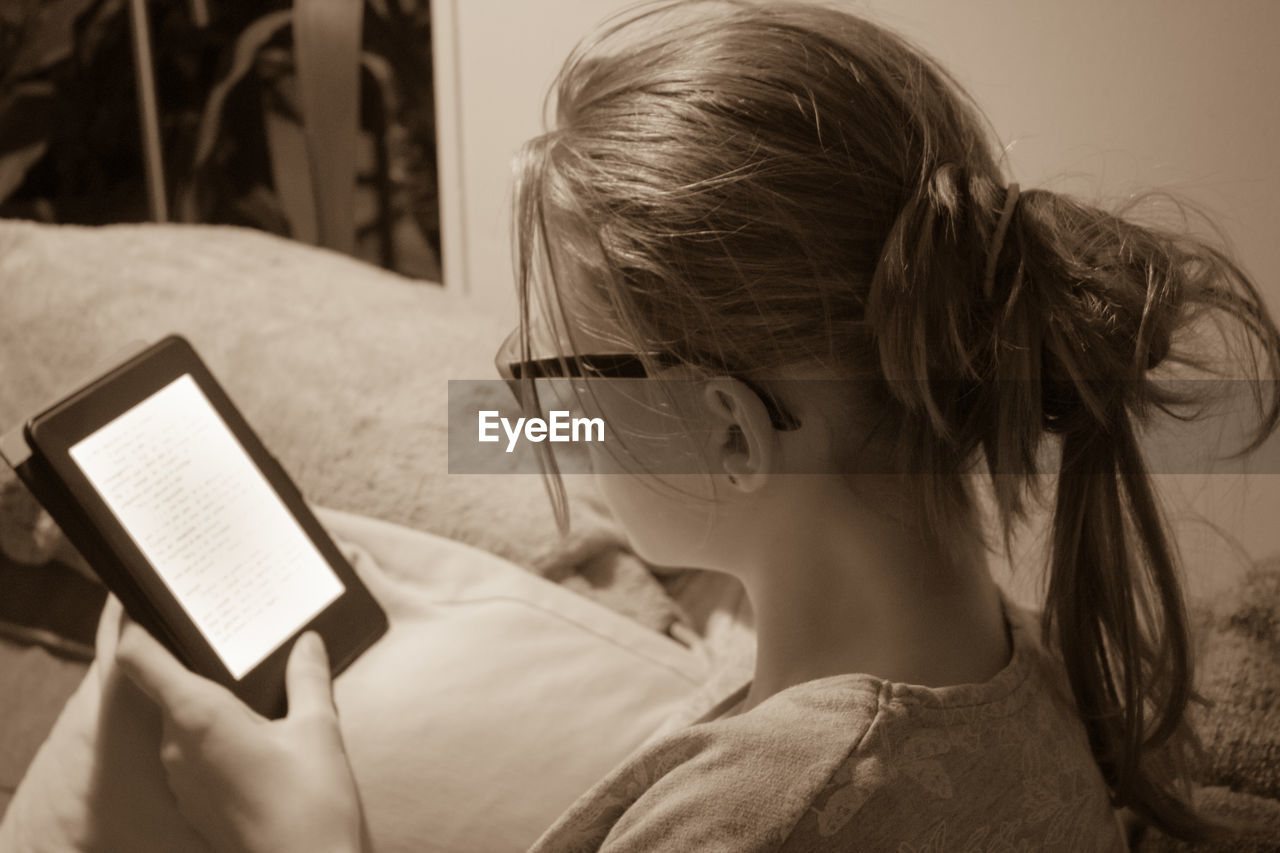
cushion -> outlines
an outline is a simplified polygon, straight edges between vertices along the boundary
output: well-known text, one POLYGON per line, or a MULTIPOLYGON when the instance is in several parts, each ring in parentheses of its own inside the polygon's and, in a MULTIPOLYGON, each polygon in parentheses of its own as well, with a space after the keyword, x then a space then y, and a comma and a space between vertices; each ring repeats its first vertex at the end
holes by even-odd
MULTIPOLYGON (((155 340, 175 331, 189 338, 267 445, 314 503, 395 522, 476 545, 576 588, 661 630, 677 618, 668 597, 644 566, 624 551, 622 535, 606 518, 589 477, 566 477, 575 530, 565 539, 556 530, 540 476, 525 474, 449 474, 447 423, 449 380, 494 380, 468 390, 491 395, 494 408, 507 406, 506 391, 493 366, 493 354, 516 318, 498 316, 430 282, 415 282, 339 254, 252 230, 225 226, 127 225, 87 228, 0 220, 0 279, 4 284, 4 308, 0 320, 0 429, 8 429, 133 340, 155 340), (585 564, 595 572, 584 580, 576 570, 585 564)), ((0 466, 0 550, 23 562, 65 558, 69 548, 36 517, 30 499, 5 466, 0 466)))
MULTIPOLYGON (((335 682, 335 698, 376 850, 523 851, 577 796, 672 718, 687 719, 719 698, 709 690, 705 655, 495 556, 455 542, 380 521, 334 512, 320 513, 390 617, 390 631, 335 682)), ((158 711, 111 665, 120 609, 113 599, 100 622, 97 659, 36 757, 0 826, 0 849, 13 852, 96 850, 163 851, 204 849, 178 815, 158 762, 158 711)))

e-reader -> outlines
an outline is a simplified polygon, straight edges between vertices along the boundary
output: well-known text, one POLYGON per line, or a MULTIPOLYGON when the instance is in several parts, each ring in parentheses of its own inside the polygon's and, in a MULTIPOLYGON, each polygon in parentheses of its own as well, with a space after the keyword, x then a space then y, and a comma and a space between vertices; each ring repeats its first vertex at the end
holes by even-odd
POLYGON ((386 631, 386 616, 307 506, 305 499, 186 340, 172 335, 141 350, 35 416, 0 442, 0 451, 133 618, 147 628, 192 670, 223 684, 257 711, 273 718, 285 712, 284 668, 294 640, 307 629, 323 635, 335 676, 386 631))

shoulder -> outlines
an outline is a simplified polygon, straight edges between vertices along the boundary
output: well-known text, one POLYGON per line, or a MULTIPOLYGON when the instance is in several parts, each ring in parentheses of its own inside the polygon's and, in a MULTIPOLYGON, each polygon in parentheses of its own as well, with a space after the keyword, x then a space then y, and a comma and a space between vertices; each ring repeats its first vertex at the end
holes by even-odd
POLYGON ((833 772, 794 825, 780 849, 786 853, 855 849, 874 850, 1032 849, 1050 851, 1109 851, 1123 848, 1107 790, 1074 707, 1060 662, 1038 642, 1038 621, 1032 613, 1007 610, 1014 639, 1014 658, 996 677, 986 683, 937 688, 885 683, 876 716, 859 744, 833 772))
POLYGON ((1053 658, 1036 641, 1035 622, 1026 614, 1009 614, 1015 639, 1013 660, 994 678, 986 683, 932 688, 886 682, 864 675, 838 676, 802 684, 779 693, 743 716, 694 726, 668 736, 640 751, 584 796, 547 832, 537 850, 672 851, 784 851, 794 853, 856 849, 984 849, 989 846, 1070 851, 1116 849, 1115 826, 1108 795, 1053 658))
POLYGON ((865 676, 841 676, 808 683, 778 694, 745 715, 697 725, 667 736, 637 753, 578 801, 540 841, 539 850, 679 851, 747 851, 776 849, 834 774, 857 750, 879 712, 882 682, 865 676))

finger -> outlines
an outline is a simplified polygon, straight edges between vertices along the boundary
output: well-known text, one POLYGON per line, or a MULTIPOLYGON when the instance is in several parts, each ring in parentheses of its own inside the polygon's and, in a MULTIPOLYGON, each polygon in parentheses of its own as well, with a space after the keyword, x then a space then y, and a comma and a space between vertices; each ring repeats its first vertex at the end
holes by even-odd
POLYGON ((299 637, 291 651, 286 670, 286 686, 289 717, 299 714, 320 714, 332 716, 335 712, 332 695, 332 685, 328 658, 323 639, 315 631, 308 631, 299 637))
POLYGON ((225 701, 224 690, 219 686, 191 672, 146 630, 127 617, 122 625, 115 660, 121 671, 158 705, 181 728, 197 727, 204 724, 217 703, 225 701))

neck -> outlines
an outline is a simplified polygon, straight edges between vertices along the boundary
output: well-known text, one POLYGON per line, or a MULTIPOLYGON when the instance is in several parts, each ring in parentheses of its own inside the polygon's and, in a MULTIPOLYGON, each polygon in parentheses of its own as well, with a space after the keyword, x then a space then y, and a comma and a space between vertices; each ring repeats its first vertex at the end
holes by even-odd
POLYGON ((1008 662, 1009 651, 999 593, 987 570, 984 550, 975 532, 970 541, 949 543, 946 550, 927 544, 918 533, 877 513, 861 512, 809 481, 798 495, 790 495, 788 522, 782 536, 758 537, 759 551, 736 572, 743 581, 756 615, 757 658, 754 678, 742 711, 795 684, 834 675, 861 673, 896 682, 933 686, 986 681, 1008 662))

